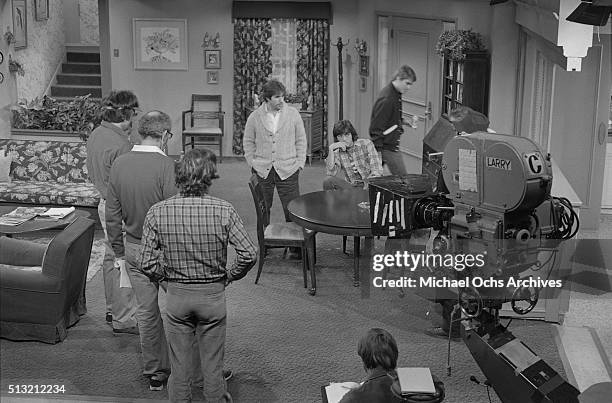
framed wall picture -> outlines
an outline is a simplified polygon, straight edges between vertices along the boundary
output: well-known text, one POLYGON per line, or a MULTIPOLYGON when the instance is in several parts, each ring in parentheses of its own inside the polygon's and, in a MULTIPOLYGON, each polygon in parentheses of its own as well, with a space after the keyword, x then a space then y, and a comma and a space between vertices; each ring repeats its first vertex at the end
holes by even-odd
POLYGON ((49 17, 49 0, 35 0, 35 19, 38 20, 47 20, 49 17))
POLYGON ((369 74, 369 56, 365 56, 361 55, 359 57, 359 71, 360 75, 364 76, 368 76, 369 74))
POLYGON ((151 19, 133 18, 133 36, 134 70, 188 70, 187 19, 151 19))
POLYGON ((13 28, 13 32, 15 39, 14 46, 16 50, 28 47, 27 46, 27 9, 26 0, 12 0, 12 10, 13 28))
POLYGON ((367 89, 367 77, 363 76, 360 76, 359 79, 359 89, 362 91, 366 91, 367 89))
POLYGON ((220 50, 205 50, 204 52, 205 66, 206 69, 220 69, 221 67, 221 59, 220 50))
POLYGON ((219 71, 217 70, 210 70, 212 71, 207 71, 207 84, 218 84, 219 82, 219 71))

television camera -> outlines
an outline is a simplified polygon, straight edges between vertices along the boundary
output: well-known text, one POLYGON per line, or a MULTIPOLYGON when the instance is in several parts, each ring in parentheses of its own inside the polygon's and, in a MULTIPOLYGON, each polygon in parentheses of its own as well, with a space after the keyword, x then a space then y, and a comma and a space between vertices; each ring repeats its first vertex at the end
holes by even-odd
POLYGON ((537 305, 541 286, 551 286, 550 272, 553 266, 556 250, 562 240, 572 238, 578 230, 577 215, 567 199, 550 196, 553 178, 550 157, 528 138, 484 132, 453 136, 447 141, 442 152, 428 152, 426 174, 383 177, 372 179, 369 188, 372 234, 407 239, 416 229, 431 228, 431 240, 428 253, 456 256, 481 256, 484 264, 465 268, 429 267, 432 274, 464 281, 457 291, 457 309, 461 314, 451 320, 460 321, 462 338, 498 396, 505 402, 577 402, 578 390, 568 383, 500 322, 502 303, 509 302, 515 314, 526 315, 537 305), (548 266, 548 275, 541 269, 548 266))

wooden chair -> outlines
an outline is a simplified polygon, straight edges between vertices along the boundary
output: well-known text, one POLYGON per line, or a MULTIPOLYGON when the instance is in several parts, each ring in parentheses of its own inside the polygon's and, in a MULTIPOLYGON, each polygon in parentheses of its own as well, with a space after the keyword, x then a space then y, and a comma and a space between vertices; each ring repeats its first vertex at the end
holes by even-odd
POLYGON ((259 246, 259 253, 258 270, 255 282, 257 285, 264 264, 267 248, 277 248, 298 247, 301 249, 304 287, 307 288, 307 270, 314 270, 314 262, 311 263, 308 257, 309 248, 314 248, 314 244, 315 232, 303 228, 292 222, 274 223, 270 223, 269 209, 265 202, 262 189, 256 175, 252 175, 249 181, 249 186, 254 200, 257 218, 257 234, 259 246))
POLYGON ((206 95, 192 94, 190 109, 182 112, 182 148, 184 153, 187 145, 191 145, 192 149, 197 145, 217 145, 219 148, 219 162, 222 163, 222 152, 223 148, 222 144, 224 128, 224 113, 222 110, 222 95, 206 95))

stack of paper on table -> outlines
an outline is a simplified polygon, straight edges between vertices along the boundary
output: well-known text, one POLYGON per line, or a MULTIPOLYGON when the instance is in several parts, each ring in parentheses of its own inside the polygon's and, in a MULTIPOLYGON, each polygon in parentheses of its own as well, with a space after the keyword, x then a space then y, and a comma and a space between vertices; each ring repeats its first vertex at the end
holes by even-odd
POLYGON ((68 207, 66 208, 50 208, 45 212, 41 214, 38 215, 41 217, 47 219, 51 219, 58 220, 64 218, 70 214, 75 211, 75 207, 68 207))
POLYGON ((48 209, 44 207, 17 207, 16 209, 0 217, 0 225, 5 225, 16 226, 21 224, 46 211, 48 209))

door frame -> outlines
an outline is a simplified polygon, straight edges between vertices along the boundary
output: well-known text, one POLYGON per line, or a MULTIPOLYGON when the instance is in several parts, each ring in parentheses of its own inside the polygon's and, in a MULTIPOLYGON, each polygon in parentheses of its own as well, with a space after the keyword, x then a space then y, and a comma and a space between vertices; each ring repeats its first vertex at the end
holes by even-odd
MULTIPOLYGON (((394 12, 388 12, 381 10, 376 10, 374 21, 374 42, 378 45, 380 40, 379 21, 380 17, 397 18, 403 18, 418 19, 433 22, 439 22, 442 26, 442 33, 446 30, 456 28, 457 26, 457 18, 445 17, 433 15, 429 15, 394 12)), ((387 83, 389 79, 381 80, 381 74, 387 74, 387 71, 381 71, 381 66, 378 62, 379 58, 379 47, 375 45, 374 60, 372 95, 371 104, 375 102, 377 96, 382 88, 379 84, 381 81, 387 83)), ((433 115, 430 130, 440 117, 441 104, 442 100, 441 92, 443 80, 442 73, 442 59, 438 60, 440 73, 437 79, 438 92, 435 96, 435 100, 428 100, 432 105, 432 112, 437 111, 438 113, 433 115)), ((414 153, 399 149, 402 153, 418 159, 422 159, 422 155, 417 155, 414 153)), ((426 130, 425 136, 428 134, 426 130)))

